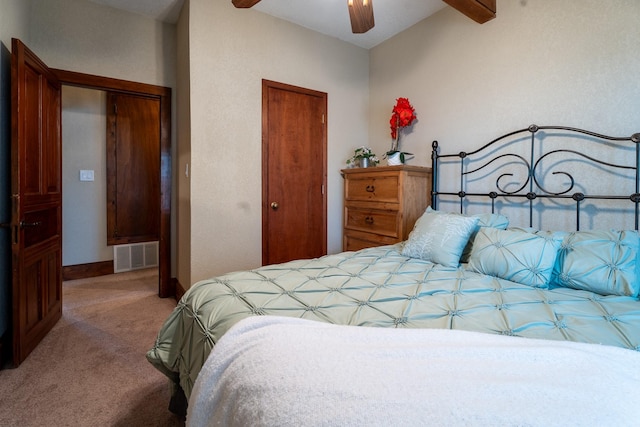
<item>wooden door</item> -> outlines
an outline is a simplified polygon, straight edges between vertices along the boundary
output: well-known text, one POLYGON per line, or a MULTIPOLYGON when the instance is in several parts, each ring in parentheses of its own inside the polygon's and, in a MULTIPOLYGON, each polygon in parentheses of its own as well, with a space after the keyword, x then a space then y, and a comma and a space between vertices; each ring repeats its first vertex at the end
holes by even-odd
POLYGON ((159 240, 160 216, 160 99, 136 95, 108 92, 107 144, 107 244, 112 245, 150 241, 159 240))
POLYGON ((324 93, 264 80, 263 89, 263 264, 274 264, 296 259, 317 257, 326 254, 326 115, 327 97, 324 93))
POLYGON ((19 40, 12 39, 12 181, 11 185, 12 197, 12 258, 13 362, 16 367, 21 363, 58 321, 62 314, 61 205, 61 86, 53 72, 19 40))

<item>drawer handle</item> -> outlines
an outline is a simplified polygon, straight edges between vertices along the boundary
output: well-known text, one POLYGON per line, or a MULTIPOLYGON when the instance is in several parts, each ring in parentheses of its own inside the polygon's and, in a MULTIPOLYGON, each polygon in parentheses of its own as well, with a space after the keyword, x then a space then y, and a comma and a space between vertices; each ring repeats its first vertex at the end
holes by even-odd
POLYGON ((366 191, 371 193, 375 192, 375 186, 373 185, 367 185, 366 187, 366 191))
POLYGON ((365 217, 365 223, 369 225, 372 225, 374 222, 374 218, 370 216, 366 216, 368 217, 365 217))
POLYGON ((32 222, 21 221, 19 224, 20 226, 20 228, 37 227, 41 226, 42 225, 42 221, 38 221, 32 222))

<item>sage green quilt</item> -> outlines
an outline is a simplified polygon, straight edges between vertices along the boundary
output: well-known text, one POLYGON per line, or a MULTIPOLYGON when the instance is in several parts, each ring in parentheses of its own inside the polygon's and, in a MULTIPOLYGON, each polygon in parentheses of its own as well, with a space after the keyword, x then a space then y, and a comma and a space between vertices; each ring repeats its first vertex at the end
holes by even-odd
POLYGON ((637 297, 609 295, 605 296, 583 290, 565 288, 543 289, 473 272, 464 264, 459 267, 448 267, 401 255, 401 244, 347 252, 311 260, 301 260, 232 273, 200 282, 190 288, 160 330, 156 342, 147 354, 147 359, 158 369, 181 386, 188 398, 198 374, 214 345, 228 329, 243 318, 258 315, 288 316, 336 324, 372 327, 457 329, 495 334, 611 345, 640 351, 640 302, 637 297))

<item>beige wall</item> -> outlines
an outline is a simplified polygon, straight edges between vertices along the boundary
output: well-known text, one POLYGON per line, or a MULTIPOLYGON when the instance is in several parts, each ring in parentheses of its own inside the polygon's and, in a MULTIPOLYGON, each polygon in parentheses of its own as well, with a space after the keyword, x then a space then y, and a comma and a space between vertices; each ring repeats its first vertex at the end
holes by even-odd
POLYGON ((84 0, 32 0, 30 48, 51 67, 163 86, 175 87, 175 58, 176 52, 175 25, 165 24, 144 16, 107 7, 84 0))
POLYGON ((369 55, 368 51, 255 11, 234 9, 228 1, 190 0, 191 167, 191 281, 234 270, 256 267, 261 264, 261 80, 268 79, 328 93, 328 252, 341 251, 342 181, 339 171, 355 147, 368 143, 367 124, 369 115, 368 82, 369 55))
POLYGON ((388 125, 391 109, 397 97, 409 97, 417 112, 419 120, 404 140, 402 148, 417 155, 415 164, 430 165, 430 144, 434 140, 454 152, 476 147, 479 142, 512 130, 525 128, 530 124, 575 126, 611 134, 628 136, 640 130, 640 86, 638 82, 640 26, 636 25, 640 12, 640 2, 633 0, 518 0, 498 1, 498 17, 480 26, 449 7, 371 50, 371 112, 369 128, 372 144, 382 152, 390 143, 388 125))
POLYGON ((29 38, 30 18, 29 14, 31 7, 31 0, 0 0, 0 40, 6 49, 11 52, 11 39, 16 37, 25 43, 29 43, 29 38))
POLYGON ((107 114, 106 109, 106 92, 97 90, 67 86, 62 87, 62 142, 63 220, 62 265, 65 266, 113 260, 113 249, 107 245, 107 209, 106 160, 107 156, 106 127, 107 114), (80 170, 94 170, 94 181, 80 181, 80 170))
MULTIPOLYGON (((498 18, 480 26, 448 7, 371 51, 371 107, 370 134, 375 148, 388 145, 388 117, 395 97, 408 96, 417 110, 419 121, 404 139, 403 149, 417 154, 416 163, 430 165, 430 144, 437 139, 445 153, 468 151, 506 132, 524 128, 531 124, 572 126, 611 135, 628 136, 640 130, 640 88, 636 70, 640 68, 639 44, 640 28, 635 22, 640 14, 640 2, 632 0, 615 0, 604 2, 597 0, 525 0, 498 2, 498 18)), ((604 187, 600 194, 611 194, 617 182, 587 173, 580 182, 592 189, 604 187)), ((561 218, 551 216, 537 219, 535 227, 561 229, 566 227, 561 218)), ((604 215, 589 215, 589 226, 619 226, 604 215)), ((513 225, 528 225, 525 214, 521 211, 506 212, 513 225)))

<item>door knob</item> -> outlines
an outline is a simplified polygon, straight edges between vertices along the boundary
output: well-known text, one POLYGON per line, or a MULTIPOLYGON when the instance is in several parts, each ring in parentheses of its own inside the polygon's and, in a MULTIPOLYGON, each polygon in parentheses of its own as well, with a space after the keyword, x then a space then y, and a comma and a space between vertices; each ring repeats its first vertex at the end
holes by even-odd
POLYGON ((270 205, 273 210, 277 210, 279 208, 279 204, 276 202, 272 202, 271 205, 270 205))

